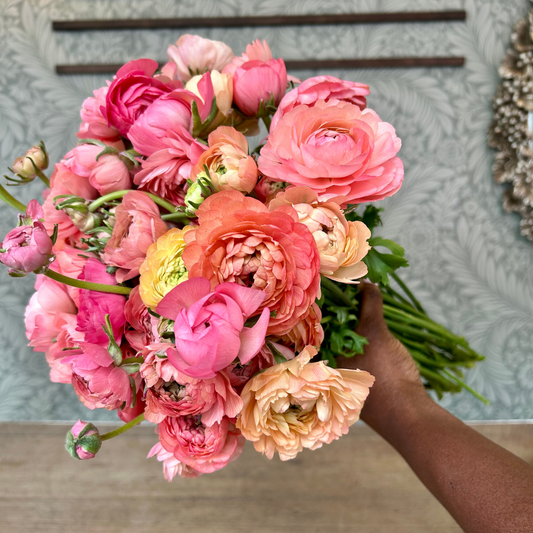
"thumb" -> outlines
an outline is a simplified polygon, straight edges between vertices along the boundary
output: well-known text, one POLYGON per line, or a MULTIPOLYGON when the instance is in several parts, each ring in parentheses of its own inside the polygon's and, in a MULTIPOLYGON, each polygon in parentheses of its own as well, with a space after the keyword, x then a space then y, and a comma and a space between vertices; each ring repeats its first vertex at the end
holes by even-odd
POLYGON ((383 314, 383 301, 381 292, 378 286, 367 282, 362 282, 360 291, 362 296, 361 301, 361 309, 359 323, 356 329, 357 333, 370 339, 371 338, 381 337, 389 332, 383 314))

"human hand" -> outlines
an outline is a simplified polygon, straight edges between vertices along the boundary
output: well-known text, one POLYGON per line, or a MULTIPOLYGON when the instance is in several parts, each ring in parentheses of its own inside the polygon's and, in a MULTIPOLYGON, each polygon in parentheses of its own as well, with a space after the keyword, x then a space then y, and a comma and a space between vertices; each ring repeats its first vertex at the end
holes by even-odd
POLYGON ((426 401, 428 397, 421 381, 419 372, 413 359, 405 347, 392 335, 387 326, 383 314, 383 303, 381 293, 378 287, 368 282, 362 282, 361 287, 362 300, 360 318, 356 332, 368 339, 369 344, 364 346, 364 354, 350 358, 337 358, 338 367, 367 370, 376 378, 360 417, 371 426, 379 431, 378 425, 386 422, 388 416, 394 416, 394 408, 399 405, 415 405, 419 401, 426 401), (407 396, 416 402, 406 402, 407 396))

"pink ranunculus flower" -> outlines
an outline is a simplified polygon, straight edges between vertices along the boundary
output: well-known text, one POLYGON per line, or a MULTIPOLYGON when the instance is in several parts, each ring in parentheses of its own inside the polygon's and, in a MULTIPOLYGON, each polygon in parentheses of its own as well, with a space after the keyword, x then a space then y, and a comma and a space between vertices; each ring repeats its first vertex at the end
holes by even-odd
POLYGON ((284 61, 281 59, 272 59, 266 62, 255 60, 249 61, 237 68, 233 76, 234 96, 234 102, 245 116, 254 117, 258 115, 261 103, 265 105, 272 99, 274 107, 279 104, 285 93, 287 85, 287 73, 284 61))
POLYGON ((36 291, 32 296, 25 310, 25 319, 26 335, 35 352, 48 352, 56 340, 67 320, 67 315, 75 317, 77 313, 77 307, 69 294, 65 285, 44 276, 38 276, 36 282, 36 291))
POLYGON ((324 444, 332 442, 348 432, 349 427, 357 421, 374 379, 368 372, 358 370, 334 369, 328 367, 325 361, 310 363, 311 358, 317 353, 315 348, 308 346, 295 358, 285 363, 275 365, 252 378, 246 385, 241 394, 245 405, 236 424, 246 439, 252 441, 256 450, 265 454, 270 460, 278 452, 281 460, 293 459, 303 448, 318 449, 324 444))
POLYGON ((88 179, 89 183, 102 195, 104 195, 121 190, 130 189, 132 185, 131 175, 128 167, 125 162, 120 159, 119 154, 105 154, 100 156, 97 161, 97 156, 105 149, 100 146, 89 144, 83 144, 76 147, 67 154, 63 161, 64 165, 78 175, 88 179))
POLYGON ((192 167, 196 164, 201 155, 205 151, 206 147, 196 140, 192 136, 186 129, 176 125, 176 131, 167 131, 168 135, 163 141, 165 148, 153 153, 150 157, 142 162, 142 169, 135 175, 134 182, 140 189, 150 192, 168 200, 175 205, 183 205, 187 181, 190 177, 192 167))
POLYGON ((320 294, 320 260, 316 244, 308 228, 298 222, 298 215, 294 209, 269 211, 263 203, 236 191, 222 191, 207 198, 196 212, 200 225, 185 234, 186 245, 182 258, 189 272, 189 278, 202 276, 210 280, 213 287, 219 283, 230 282, 253 287, 265 293, 266 297, 260 309, 268 307, 276 315, 270 318, 267 335, 285 335, 309 313, 311 305, 320 294))
POLYGON ((21 216, 23 220, 32 224, 22 225, 10 231, 6 236, 0 246, 2 250, 0 253, 0 262, 7 266, 9 274, 19 276, 23 276, 48 266, 53 255, 53 244, 44 225, 40 220, 43 218, 43 210, 36 200, 31 200, 27 208, 26 216, 21 216))
POLYGON ((167 417, 159 425, 160 441, 164 449, 173 454, 176 459, 202 473, 211 473, 224 467, 230 462, 238 458, 244 446, 244 439, 226 417, 220 422, 207 427, 196 415, 187 417, 167 417))
POLYGON ((226 65, 223 71, 232 75, 234 75, 237 68, 241 67, 244 63, 255 60, 266 62, 274 58, 273 57, 271 50, 266 40, 261 41, 258 39, 247 45, 246 51, 239 56, 235 56, 230 63, 226 65))
POLYGON ((147 347, 143 352, 145 360, 140 369, 141 376, 145 381, 147 387, 145 419, 158 424, 167 416, 187 416, 201 414, 203 423, 208 426, 221 422, 224 416, 235 418, 242 408, 242 401, 233 388, 227 375, 223 372, 218 372, 213 379, 200 380, 190 377, 176 370, 166 356, 169 344, 158 344, 147 347))
POLYGON ((107 143, 113 143, 121 141, 120 134, 116 128, 108 125, 108 122, 101 110, 105 111, 106 103, 106 97, 109 87, 105 86, 93 91, 94 97, 89 97, 84 101, 80 112, 82 123, 76 136, 81 139, 95 139, 107 143))
POLYGON ((321 274, 333 280, 344 283, 357 283, 357 280, 367 274, 368 270, 366 265, 362 260, 371 248, 367 241, 371 237, 371 233, 364 223, 359 221, 347 221, 342 210, 336 202, 332 199, 326 202, 319 202, 317 193, 307 187, 291 187, 280 193, 269 203, 269 209, 274 210, 286 206, 290 206, 296 210, 299 217, 299 221, 307 226, 315 239, 320 256, 321 266, 320 270, 321 274))
POLYGON ((81 402, 90 409, 103 408, 110 410, 119 409, 126 401, 126 405, 131 405, 133 398, 132 390, 128 373, 123 368, 115 366, 113 360, 106 347, 96 344, 80 342, 79 348, 66 351, 63 363, 71 366, 72 372, 72 384, 81 402))
MULTIPOLYGON (((109 315, 114 337, 119 345, 124 331, 125 322, 124 308, 126 301, 126 297, 121 295, 82 289, 79 295, 79 309, 77 317, 77 331, 84 333, 84 340, 93 344, 108 345, 109 339, 102 327, 105 323, 105 316, 109 315)), ((91 282, 112 285, 116 285, 116 281, 114 276, 106 272, 106 266, 96 259, 90 257, 78 279, 91 282)))
POLYGON ((258 353, 264 343, 266 330, 268 326, 270 313, 268 308, 264 307, 256 324, 252 327, 245 327, 246 320, 257 313, 266 296, 264 292, 240 286, 236 283, 221 283, 211 293, 211 283, 206 278, 198 277, 183 282, 169 292, 159 303, 156 310, 163 317, 174 320, 175 348, 167 350, 167 355, 172 365, 181 372, 193 378, 204 379, 214 378, 217 372, 225 368, 238 358, 243 365, 258 353))
POLYGON ((303 82, 297 87, 287 93, 282 99, 275 114, 272 119, 271 126, 271 131, 275 128, 280 119, 288 112, 296 106, 303 104, 311 107, 319 100, 329 101, 331 99, 335 99, 341 101, 346 101, 358 106, 363 111, 366 107, 366 97, 370 92, 368 85, 341 79, 331 76, 316 76, 308 79, 303 82))
POLYGON ((50 179, 50 188, 45 191, 45 201, 43 205, 44 219, 44 224, 48 232, 52 233, 54 229, 54 225, 58 224, 58 241, 66 240, 72 243, 79 244, 79 238, 85 236, 73 222, 69 215, 62 210, 56 210, 54 202, 55 198, 62 195, 71 195, 80 197, 90 201, 96 199, 99 195, 98 191, 89 183, 88 179, 80 176, 73 172, 63 164, 60 163, 55 165, 55 169, 50 179))
POLYGON ((122 202, 115 210, 115 223, 111 237, 106 245, 102 258, 105 264, 119 267, 116 276, 118 283, 139 276, 139 269, 145 258, 149 246, 168 230, 166 223, 162 220, 157 206, 149 196, 139 191, 131 191, 124 196, 122 202))
POLYGON ((77 324, 76 315, 64 315, 64 323, 61 329, 55 338, 53 343, 50 348, 45 354, 46 359, 50 367, 50 378, 52 382, 71 384, 72 380, 72 371, 70 365, 63 363, 65 355, 65 351, 79 346, 79 342, 83 342, 84 336, 82 332, 77 332, 75 328, 77 324))
POLYGON ((101 446, 102 441, 98 430, 93 424, 78 420, 67 434, 66 447, 71 456, 79 460, 86 460, 94 458, 101 446))
POLYGON ((148 345, 154 343, 156 339, 155 332, 157 325, 158 319, 154 317, 150 314, 139 293, 139 286, 135 286, 131 292, 125 305, 124 311, 127 324, 132 328, 125 331, 125 336, 132 348, 138 351, 142 351, 148 345))
POLYGON ((129 130, 128 137, 136 151, 145 156, 150 156, 155 152, 168 147, 163 141, 167 136, 168 131, 176 131, 178 126, 192 133, 192 125, 191 102, 196 99, 194 94, 184 89, 177 89, 163 96, 157 100, 137 119, 129 130))
POLYGON ((165 450, 160 442, 152 447, 148 455, 148 459, 156 455, 158 461, 163 463, 163 470, 164 476, 167 481, 171 482, 176 475, 185 478, 196 478, 203 474, 193 468, 181 462, 173 456, 174 454, 165 450))
POLYGON ((185 34, 180 37, 175 45, 170 45, 167 51, 170 60, 175 63, 177 70, 177 77, 184 82, 186 82, 196 75, 215 70, 220 71, 231 62, 234 56, 233 52, 229 46, 222 42, 206 39, 196 35, 185 34))
POLYGON ((109 87, 106 97, 106 105, 103 111, 109 125, 115 127, 121 135, 126 136, 134 122, 140 117, 153 102, 162 96, 182 86, 180 82, 163 77, 153 77, 158 67, 158 63, 150 59, 139 59, 128 62, 118 71, 115 78, 109 87))
POLYGON ((362 111, 359 107, 348 102, 333 99, 326 102, 320 99, 312 106, 298 105, 282 117, 270 134, 266 145, 262 148, 258 163, 259 170, 272 180, 308 187, 316 192, 320 201, 326 201, 333 198, 340 198, 343 205, 380 200, 397 192, 401 186, 404 174, 403 163, 396 155, 401 146, 401 141, 396 135, 393 126, 381 120, 372 109, 362 111))

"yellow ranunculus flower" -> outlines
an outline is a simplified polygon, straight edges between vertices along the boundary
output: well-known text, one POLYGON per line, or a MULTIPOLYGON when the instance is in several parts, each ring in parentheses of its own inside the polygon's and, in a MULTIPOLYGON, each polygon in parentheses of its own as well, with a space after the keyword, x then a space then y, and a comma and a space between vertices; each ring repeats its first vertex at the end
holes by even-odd
POLYGON ((185 247, 184 234, 193 227, 187 225, 182 229, 172 228, 148 248, 146 259, 140 268, 140 295, 145 305, 151 309, 155 309, 160 300, 172 289, 180 283, 188 279, 188 272, 181 257, 185 247))

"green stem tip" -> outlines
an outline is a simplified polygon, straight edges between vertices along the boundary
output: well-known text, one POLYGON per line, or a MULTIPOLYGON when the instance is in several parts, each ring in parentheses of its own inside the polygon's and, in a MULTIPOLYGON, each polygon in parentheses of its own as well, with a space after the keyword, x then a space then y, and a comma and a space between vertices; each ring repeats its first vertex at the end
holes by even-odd
POLYGON ((129 295, 132 290, 131 288, 127 287, 95 283, 71 278, 58 273, 50 269, 45 272, 46 276, 60 283, 79 288, 101 292, 125 295, 129 295))
POLYGON ((145 418, 144 413, 141 414, 129 422, 118 428, 102 435, 101 436, 101 440, 103 441, 111 439, 127 431, 133 427, 141 423, 145 418))

